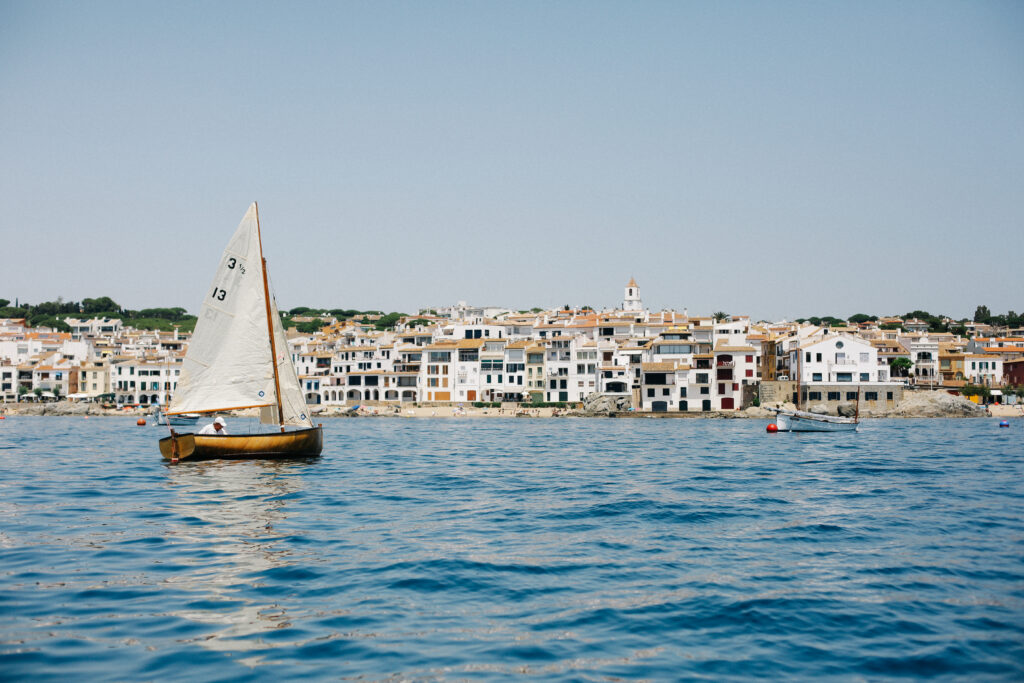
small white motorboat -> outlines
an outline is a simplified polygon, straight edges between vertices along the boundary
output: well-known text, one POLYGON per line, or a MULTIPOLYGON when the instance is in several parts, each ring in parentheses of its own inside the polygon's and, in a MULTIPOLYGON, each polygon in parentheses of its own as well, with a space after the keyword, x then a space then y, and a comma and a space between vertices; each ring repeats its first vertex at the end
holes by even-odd
POLYGON ((158 405, 154 412, 155 421, 157 425, 172 426, 195 426, 201 416, 198 414, 165 415, 158 405))
POLYGON ((855 418, 824 415, 810 412, 779 409, 769 409, 776 413, 775 423, 779 431, 814 431, 819 432, 856 431, 859 424, 859 419, 855 418))

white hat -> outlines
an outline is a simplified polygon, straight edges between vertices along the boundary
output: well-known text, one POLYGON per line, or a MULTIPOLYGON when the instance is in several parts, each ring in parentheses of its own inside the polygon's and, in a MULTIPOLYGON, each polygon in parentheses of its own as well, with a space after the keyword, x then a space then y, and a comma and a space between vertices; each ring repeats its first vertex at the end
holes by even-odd
POLYGON ((225 420, 221 417, 217 417, 214 421, 214 424, 219 424, 222 426, 226 426, 225 420))

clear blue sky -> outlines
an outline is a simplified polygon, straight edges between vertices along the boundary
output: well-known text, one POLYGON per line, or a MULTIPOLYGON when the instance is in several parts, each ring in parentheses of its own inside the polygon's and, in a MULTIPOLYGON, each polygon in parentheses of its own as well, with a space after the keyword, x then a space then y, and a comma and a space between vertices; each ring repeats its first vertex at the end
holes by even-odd
POLYGON ((0 297, 35 301, 110 296, 127 307, 178 306, 197 311, 223 246, 252 200, 260 202, 265 247, 280 305, 414 311, 458 301, 514 307, 617 304, 631 275, 637 279, 646 305, 708 313, 721 310, 763 318, 905 312, 915 308, 967 317, 983 302, 995 312, 1024 309, 1024 3, 1018 2, 237 2, 61 2, 0 0, 0 297))

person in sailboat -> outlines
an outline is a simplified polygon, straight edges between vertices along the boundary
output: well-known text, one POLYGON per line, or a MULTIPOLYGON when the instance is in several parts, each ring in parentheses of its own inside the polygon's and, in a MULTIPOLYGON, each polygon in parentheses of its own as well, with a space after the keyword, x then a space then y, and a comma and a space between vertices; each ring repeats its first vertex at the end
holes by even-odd
POLYGON ((227 435, 228 433, 226 429, 226 423, 223 417, 217 417, 214 422, 203 427, 198 433, 200 435, 227 435))

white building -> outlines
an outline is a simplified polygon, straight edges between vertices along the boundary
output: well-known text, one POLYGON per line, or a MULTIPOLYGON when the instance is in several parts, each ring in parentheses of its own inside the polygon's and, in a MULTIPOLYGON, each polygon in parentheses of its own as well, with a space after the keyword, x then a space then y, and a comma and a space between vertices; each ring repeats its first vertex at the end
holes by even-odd
POLYGON ((938 341, 929 339, 927 335, 903 341, 903 345, 908 349, 910 359, 913 364, 912 372, 917 384, 941 384, 942 380, 939 371, 939 346, 938 341))
POLYGON ((849 383, 883 383, 889 381, 888 367, 878 363, 877 349, 867 340, 843 334, 844 335, 827 335, 819 339, 808 341, 790 353, 790 370, 802 385, 849 383))
POLYGON ((966 354, 964 358, 964 377, 970 383, 990 387, 1002 386, 1003 381, 1003 359, 998 356, 986 354, 966 354))
POLYGON ((622 306, 622 310, 632 312, 644 311, 642 301, 639 294, 639 287, 632 276, 625 288, 625 294, 622 306))

